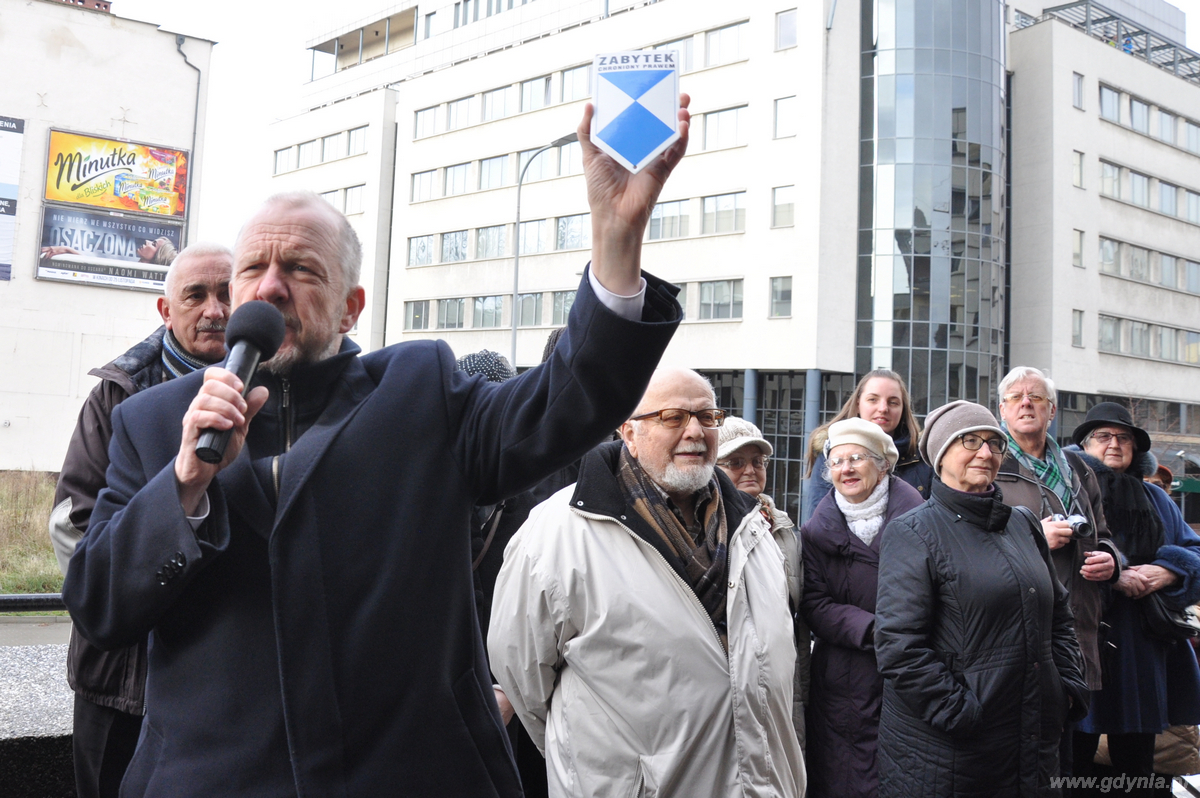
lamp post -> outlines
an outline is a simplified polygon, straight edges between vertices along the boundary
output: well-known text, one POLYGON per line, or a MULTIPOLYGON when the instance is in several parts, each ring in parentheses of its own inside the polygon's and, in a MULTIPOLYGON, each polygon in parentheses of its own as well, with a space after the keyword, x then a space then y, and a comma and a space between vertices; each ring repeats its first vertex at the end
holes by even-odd
POLYGON ((555 140, 535 151, 521 168, 519 174, 516 197, 516 220, 514 232, 515 237, 514 246, 514 273, 512 297, 511 342, 511 364, 515 372, 517 366, 517 332, 520 313, 519 308, 519 276, 521 205, 521 191, 523 182, 527 169, 542 153, 551 148, 563 146, 578 140, 577 134, 573 132, 565 136, 555 140))

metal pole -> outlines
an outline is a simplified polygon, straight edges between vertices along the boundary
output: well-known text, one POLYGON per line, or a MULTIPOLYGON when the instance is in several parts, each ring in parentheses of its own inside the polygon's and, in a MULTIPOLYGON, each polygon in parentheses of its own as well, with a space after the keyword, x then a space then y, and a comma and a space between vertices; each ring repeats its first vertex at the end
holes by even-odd
POLYGON ((748 368, 744 370, 743 381, 743 412, 745 420, 758 426, 758 369, 748 368))

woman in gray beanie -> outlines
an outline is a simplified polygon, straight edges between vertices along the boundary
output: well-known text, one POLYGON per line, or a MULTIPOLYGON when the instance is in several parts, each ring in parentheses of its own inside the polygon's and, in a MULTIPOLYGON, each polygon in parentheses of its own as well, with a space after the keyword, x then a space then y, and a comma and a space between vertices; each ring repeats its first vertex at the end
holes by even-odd
POLYGON ((929 414, 918 448, 936 473, 929 501, 889 524, 882 540, 875 635, 877 662, 885 680, 879 734, 880 796, 1039 796, 1060 794, 1049 780, 1058 774, 1058 746, 1065 720, 1086 714, 1088 697, 1066 593, 1055 577, 1046 541, 1033 514, 1004 505, 994 484, 1008 441, 993 415, 979 404, 957 400, 929 414))

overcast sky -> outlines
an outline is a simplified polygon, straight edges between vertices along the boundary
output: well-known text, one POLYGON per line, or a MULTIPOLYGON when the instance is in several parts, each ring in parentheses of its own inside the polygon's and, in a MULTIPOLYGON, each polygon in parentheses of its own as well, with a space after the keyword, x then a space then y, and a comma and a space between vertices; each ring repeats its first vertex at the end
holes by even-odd
MULTIPOLYGON (((301 85, 307 78, 311 58, 304 45, 310 39, 340 26, 358 22, 394 5, 393 0, 295 0, 286 4, 239 0, 113 0, 113 10, 119 16, 153 22, 167 30, 217 41, 211 63, 203 176, 206 185, 238 186, 238 191, 222 193, 219 204, 211 199, 217 195, 202 191, 197 227, 192 232, 191 241, 210 240, 231 244, 240 225, 270 191, 271 157, 267 141, 268 126, 274 121, 297 113, 301 85)), ((1175 0, 1174 4, 1189 15, 1187 47, 1200 50, 1200 0, 1175 0)))

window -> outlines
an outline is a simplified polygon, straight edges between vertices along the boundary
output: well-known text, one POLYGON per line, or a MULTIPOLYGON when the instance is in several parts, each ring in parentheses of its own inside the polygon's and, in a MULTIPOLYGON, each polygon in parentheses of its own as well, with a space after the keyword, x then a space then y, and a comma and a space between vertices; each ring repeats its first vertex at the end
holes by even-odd
POLYGON ((792 137, 796 135, 798 130, 797 109, 797 100, 795 96, 775 99, 774 128, 774 138, 792 137))
POLYGON ((427 39, 431 36, 433 29, 436 12, 431 12, 424 15, 424 38, 427 39))
POLYGON ((1072 251, 1072 260, 1073 266, 1083 268, 1084 266, 1083 260, 1084 232, 1080 230, 1073 230, 1072 237, 1073 250, 1072 251))
POLYGON ((1186 216, 1189 222, 1200 224, 1200 194, 1190 191, 1185 191, 1186 201, 1186 216))
POLYGON ((794 213, 793 208, 794 186, 784 186, 773 189, 772 227, 786 227, 794 225, 794 213))
POLYGON ((705 114, 705 149, 710 150, 737 146, 745 143, 745 130, 743 122, 745 107, 739 107, 705 114))
POLYGON ((1149 277, 1149 251, 1145 248, 1134 246, 1129 246, 1129 277, 1142 281, 1147 281, 1149 277))
POLYGON ((742 280, 732 280, 700 282, 700 319, 740 319, 742 315, 742 280))
MULTIPOLYGON (((548 178, 554 177, 553 150, 547 149, 540 153, 524 172, 524 182, 531 182, 548 178)), ((528 150, 519 153, 518 176, 525 165, 537 150, 528 150)))
POLYGON ((344 131, 333 135, 322 138, 322 161, 330 161, 347 156, 348 136, 344 131))
POLYGON ((567 70, 562 71, 562 102, 568 102, 586 98, 590 96, 590 64, 567 70))
POLYGON ((1150 325, 1142 322, 1127 322, 1130 332, 1130 341, 1129 354, 1145 357, 1150 357, 1150 325))
POLYGON ((467 192, 469 163, 457 164, 459 165, 450 166, 445 169, 445 175, 444 196, 451 196, 467 192))
POLYGON ((542 294, 538 293, 518 294, 518 325, 524 327, 541 325, 541 316, 542 294))
POLYGON ((679 293, 675 296, 681 310, 680 320, 686 320, 687 309, 688 305, 687 299, 688 293, 688 283, 684 282, 678 283, 679 293))
POLYGON ((442 234, 441 262, 446 263, 466 260, 468 253, 468 231, 462 230, 442 234))
POLYGON ((707 32, 706 40, 706 66, 710 67, 733 62, 742 59, 746 51, 743 49, 746 30, 748 26, 745 22, 707 32))
POLYGON ((1176 144, 1176 117, 1169 113, 1160 110, 1158 114, 1158 126, 1159 138, 1166 143, 1176 144))
POLYGON ((559 218, 557 228, 557 250, 591 248, 591 234, 590 213, 584 214, 559 218))
POLYGON ((355 214, 363 212, 363 200, 365 185, 360 185, 345 188, 345 206, 344 213, 348 215, 355 214))
POLYGON ((338 211, 343 211, 343 198, 341 189, 331 191, 322 193, 319 196, 327 202, 338 211))
POLYGON ((745 211, 744 206, 745 192, 713 196, 703 198, 702 233, 722 233, 740 231, 744 230, 745 220, 745 211))
POLYGON ((502 326, 502 319, 503 297, 499 296, 489 296, 474 298, 473 328, 497 328, 502 326))
POLYGON ((424 201, 432 198, 436 169, 424 172, 418 173, 412 175, 412 202, 424 201))
POLYGON ((551 104, 550 87, 550 76, 545 76, 521 83, 521 111, 527 111, 536 110, 547 106, 551 104))
POLYGON ((664 50, 674 50, 678 52, 678 68, 681 73, 693 70, 693 37, 688 37, 683 39, 673 41, 658 45, 654 49, 655 51, 664 50))
POLYGON ((1132 98, 1130 103, 1131 113, 1131 127, 1135 130, 1145 134, 1149 134, 1149 126, 1150 106, 1143 102, 1132 98))
POLYGON ((409 239, 409 257, 408 262, 410 266, 420 266, 432 264, 432 260, 434 245, 434 235, 426 235, 424 236, 414 237, 409 239))
POLYGON ((1200 294, 1200 263, 1188 261, 1186 263, 1185 284, 1185 288, 1189 293, 1200 294))
POLYGON ((575 299, 576 291, 573 290, 569 291, 561 291, 553 293, 552 304, 552 320, 551 322, 553 326, 561 326, 566 324, 571 307, 575 299))
POLYGON ((784 317, 790 317, 792 313, 792 277, 776 277, 771 279, 770 316, 775 318, 784 317))
POLYGON ((405 330, 423 330, 428 328, 429 324, 429 304, 428 300, 422 300, 418 301, 405 301, 405 330))
POLYGON ((1158 351, 1158 355, 1161 359, 1174 361, 1179 359, 1178 354, 1178 333, 1175 329, 1163 327, 1157 327, 1158 351))
POLYGON ((1100 86, 1100 114, 1102 118, 1115 122, 1120 122, 1119 105, 1120 94, 1115 90, 1104 86, 1100 86))
POLYGON ((436 132, 436 116, 437 106, 417 111, 415 114, 415 119, 414 138, 421 138, 432 135, 436 132))
POLYGON ((1194 364, 1200 363, 1200 333, 1196 332, 1181 332, 1180 336, 1186 336, 1186 341, 1184 344, 1184 350, 1178 359, 1183 362, 1194 364))
POLYGON ((1073 151, 1073 186, 1083 188, 1083 161, 1084 157, 1082 152, 1073 151))
POLYGON ((687 201, 675 201, 673 202, 660 202, 653 208, 648 228, 648 240, 660 240, 688 236, 688 217, 687 201))
POLYGON ((481 0, 462 0, 454 4, 454 29, 466 25, 471 21, 478 21, 479 17, 479 8, 481 0))
POLYGON ((1159 208, 1160 212, 1173 216, 1177 216, 1177 198, 1178 190, 1176 186, 1163 182, 1159 182, 1159 208))
POLYGON ((1120 169, 1116 165, 1104 162, 1101 162, 1101 194, 1107 196, 1116 198, 1120 196, 1120 169))
POLYGON ((564 176, 569 175, 583 174, 582 150, 580 142, 576 141, 563 145, 560 149, 560 174, 564 176))
POLYGON ((293 157, 295 150, 294 146, 275 151, 275 163, 274 174, 279 174, 293 170, 293 157))
POLYGON ((445 299, 438 300, 437 314, 437 329, 459 329, 464 326, 465 310, 465 299, 461 298, 445 299))
POLYGON ((1134 172, 1130 172, 1130 201, 1137 205, 1144 207, 1149 207, 1149 178, 1145 175, 1134 172))
POLYGON ((477 232, 477 258, 498 258, 506 256, 506 226, 500 225, 491 227, 479 228, 477 232))
POLYGON ((1099 318, 1099 338, 1098 347, 1100 351, 1109 352, 1119 352, 1120 338, 1120 320, 1116 318, 1102 315, 1099 318))
POLYGON ((514 86, 505 86, 483 94, 482 119, 485 122, 506 117, 517 112, 517 94, 514 86))
POLYGON ((506 185, 508 155, 504 155, 486 159, 480 161, 480 181, 479 186, 481 190, 501 187, 506 185))
POLYGON ((1116 241, 1102 237, 1099 239, 1100 259, 1100 267, 1102 272, 1113 274, 1120 274, 1120 268, 1118 259, 1119 245, 1116 241))
POLYGON ((1160 268, 1159 281, 1161 285, 1171 288, 1177 288, 1178 284, 1177 269, 1177 258, 1164 254, 1160 256, 1160 268))
POLYGON ((775 50, 782 50, 797 46, 796 18, 797 12, 795 8, 776 14, 776 35, 775 50))
POLYGON ((1186 139, 1185 144, 1187 149, 1195 153, 1200 153, 1200 126, 1189 121, 1185 123, 1185 131, 1186 139))
POLYGON ((355 155, 365 153, 367 149, 366 143, 367 126, 363 126, 349 131, 349 142, 348 155, 352 156, 355 155))
POLYGON ((318 142, 314 140, 302 143, 299 146, 298 168, 305 168, 313 165, 317 163, 318 153, 318 142))
POLYGON ((1076 347, 1083 347, 1083 320, 1084 312, 1081 310, 1072 310, 1072 345, 1076 347))
POLYGON ((447 103, 447 131, 458 129, 466 126, 470 124, 469 116, 471 96, 447 103))
POLYGON ((1073 73, 1073 106, 1078 109, 1084 109, 1084 76, 1078 73, 1073 73))
POLYGON ((520 254, 531 254, 545 251, 548 237, 549 220, 536 220, 534 221, 521 222, 519 230, 518 243, 520 254))

